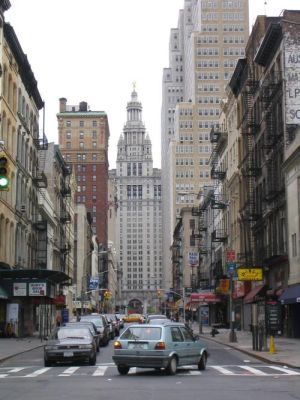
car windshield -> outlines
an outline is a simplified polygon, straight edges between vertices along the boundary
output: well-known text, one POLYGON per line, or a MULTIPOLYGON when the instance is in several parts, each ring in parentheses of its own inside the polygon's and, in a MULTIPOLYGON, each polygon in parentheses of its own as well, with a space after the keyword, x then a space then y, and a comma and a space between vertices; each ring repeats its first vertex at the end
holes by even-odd
POLYGON ((168 322, 170 322, 170 320, 169 320, 165 318, 166 319, 153 319, 149 320, 149 324, 164 324, 168 322))
POLYGON ((85 322, 83 321, 88 321, 93 322, 96 326, 97 327, 103 327, 103 323, 102 318, 98 317, 95 317, 92 316, 88 317, 82 317, 80 321, 85 322))
POLYGON ((149 315, 148 318, 148 320, 157 319, 166 319, 168 318, 164 315, 149 315))
POLYGON ((55 333, 55 337, 53 338, 61 340, 62 339, 86 339, 91 337, 91 334, 88 328, 68 328, 64 329, 60 329, 55 333))
POLYGON ((120 339, 123 340, 160 340, 161 336, 161 328, 157 327, 130 327, 121 335, 120 339))

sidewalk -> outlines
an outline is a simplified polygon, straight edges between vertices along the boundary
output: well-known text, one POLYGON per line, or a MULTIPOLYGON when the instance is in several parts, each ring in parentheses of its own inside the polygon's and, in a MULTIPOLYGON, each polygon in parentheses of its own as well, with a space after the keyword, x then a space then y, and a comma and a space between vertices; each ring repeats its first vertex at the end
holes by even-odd
MULTIPOLYGON (((274 338, 276 353, 270 355, 269 350, 265 351, 256 351, 252 350, 252 336, 251 332, 245 331, 236 331, 237 343, 229 343, 229 329, 218 329, 219 333, 213 337, 210 335, 211 327, 203 327, 201 337, 219 343, 226 345, 268 363, 272 363, 286 366, 294 368, 300 368, 300 339, 296 339, 281 337, 276 337, 274 338)), ((193 323, 193 329, 196 334, 199 332, 199 326, 197 323, 193 323)), ((268 348, 269 346, 269 337, 268 339, 268 348)))
POLYGON ((34 349, 42 346, 46 343, 36 336, 31 337, 21 338, 0 338, 0 363, 6 359, 10 358, 14 356, 34 349))

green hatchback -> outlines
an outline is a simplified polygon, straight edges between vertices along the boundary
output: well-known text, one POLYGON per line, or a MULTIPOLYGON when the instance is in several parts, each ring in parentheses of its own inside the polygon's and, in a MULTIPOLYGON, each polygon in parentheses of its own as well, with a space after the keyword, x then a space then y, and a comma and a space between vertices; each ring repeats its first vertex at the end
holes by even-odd
POLYGON ((207 350, 202 346, 197 337, 194 337, 190 331, 182 323, 171 322, 162 324, 130 325, 114 343, 114 350, 113 359, 121 375, 126 375, 131 367, 148 368, 153 368, 158 370, 164 368, 171 375, 176 374, 177 366, 190 365, 197 365, 199 370, 205 370, 208 355, 207 350))

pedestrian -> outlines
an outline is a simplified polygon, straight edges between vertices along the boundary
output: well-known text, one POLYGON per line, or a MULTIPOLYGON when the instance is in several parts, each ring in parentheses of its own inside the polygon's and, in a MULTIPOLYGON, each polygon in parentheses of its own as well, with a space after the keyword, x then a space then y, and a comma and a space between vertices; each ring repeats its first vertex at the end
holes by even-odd
POLYGON ((61 315, 59 314, 57 314, 56 319, 56 325, 57 327, 61 326, 61 315))

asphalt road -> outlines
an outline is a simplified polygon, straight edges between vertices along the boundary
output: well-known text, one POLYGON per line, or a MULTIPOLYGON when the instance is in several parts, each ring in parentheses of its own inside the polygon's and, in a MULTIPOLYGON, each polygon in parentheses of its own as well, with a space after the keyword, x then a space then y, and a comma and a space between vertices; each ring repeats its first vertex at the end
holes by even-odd
POLYGON ((106 347, 102 347, 97 357, 97 366, 92 366, 81 364, 67 364, 44 369, 42 349, 37 349, 10 359, 0 365, 0 400, 18 399, 23 400, 51 400, 55 399, 82 400, 154 400, 183 400, 197 399, 210 400, 220 399, 225 400, 284 400, 288 399, 295 400, 300 399, 300 370, 295 370, 268 365, 226 346, 206 340, 206 345, 210 354, 207 369, 201 372, 195 366, 179 369, 175 376, 168 376, 163 371, 159 372, 151 370, 134 369, 126 376, 120 376, 112 362, 112 342, 106 347))

